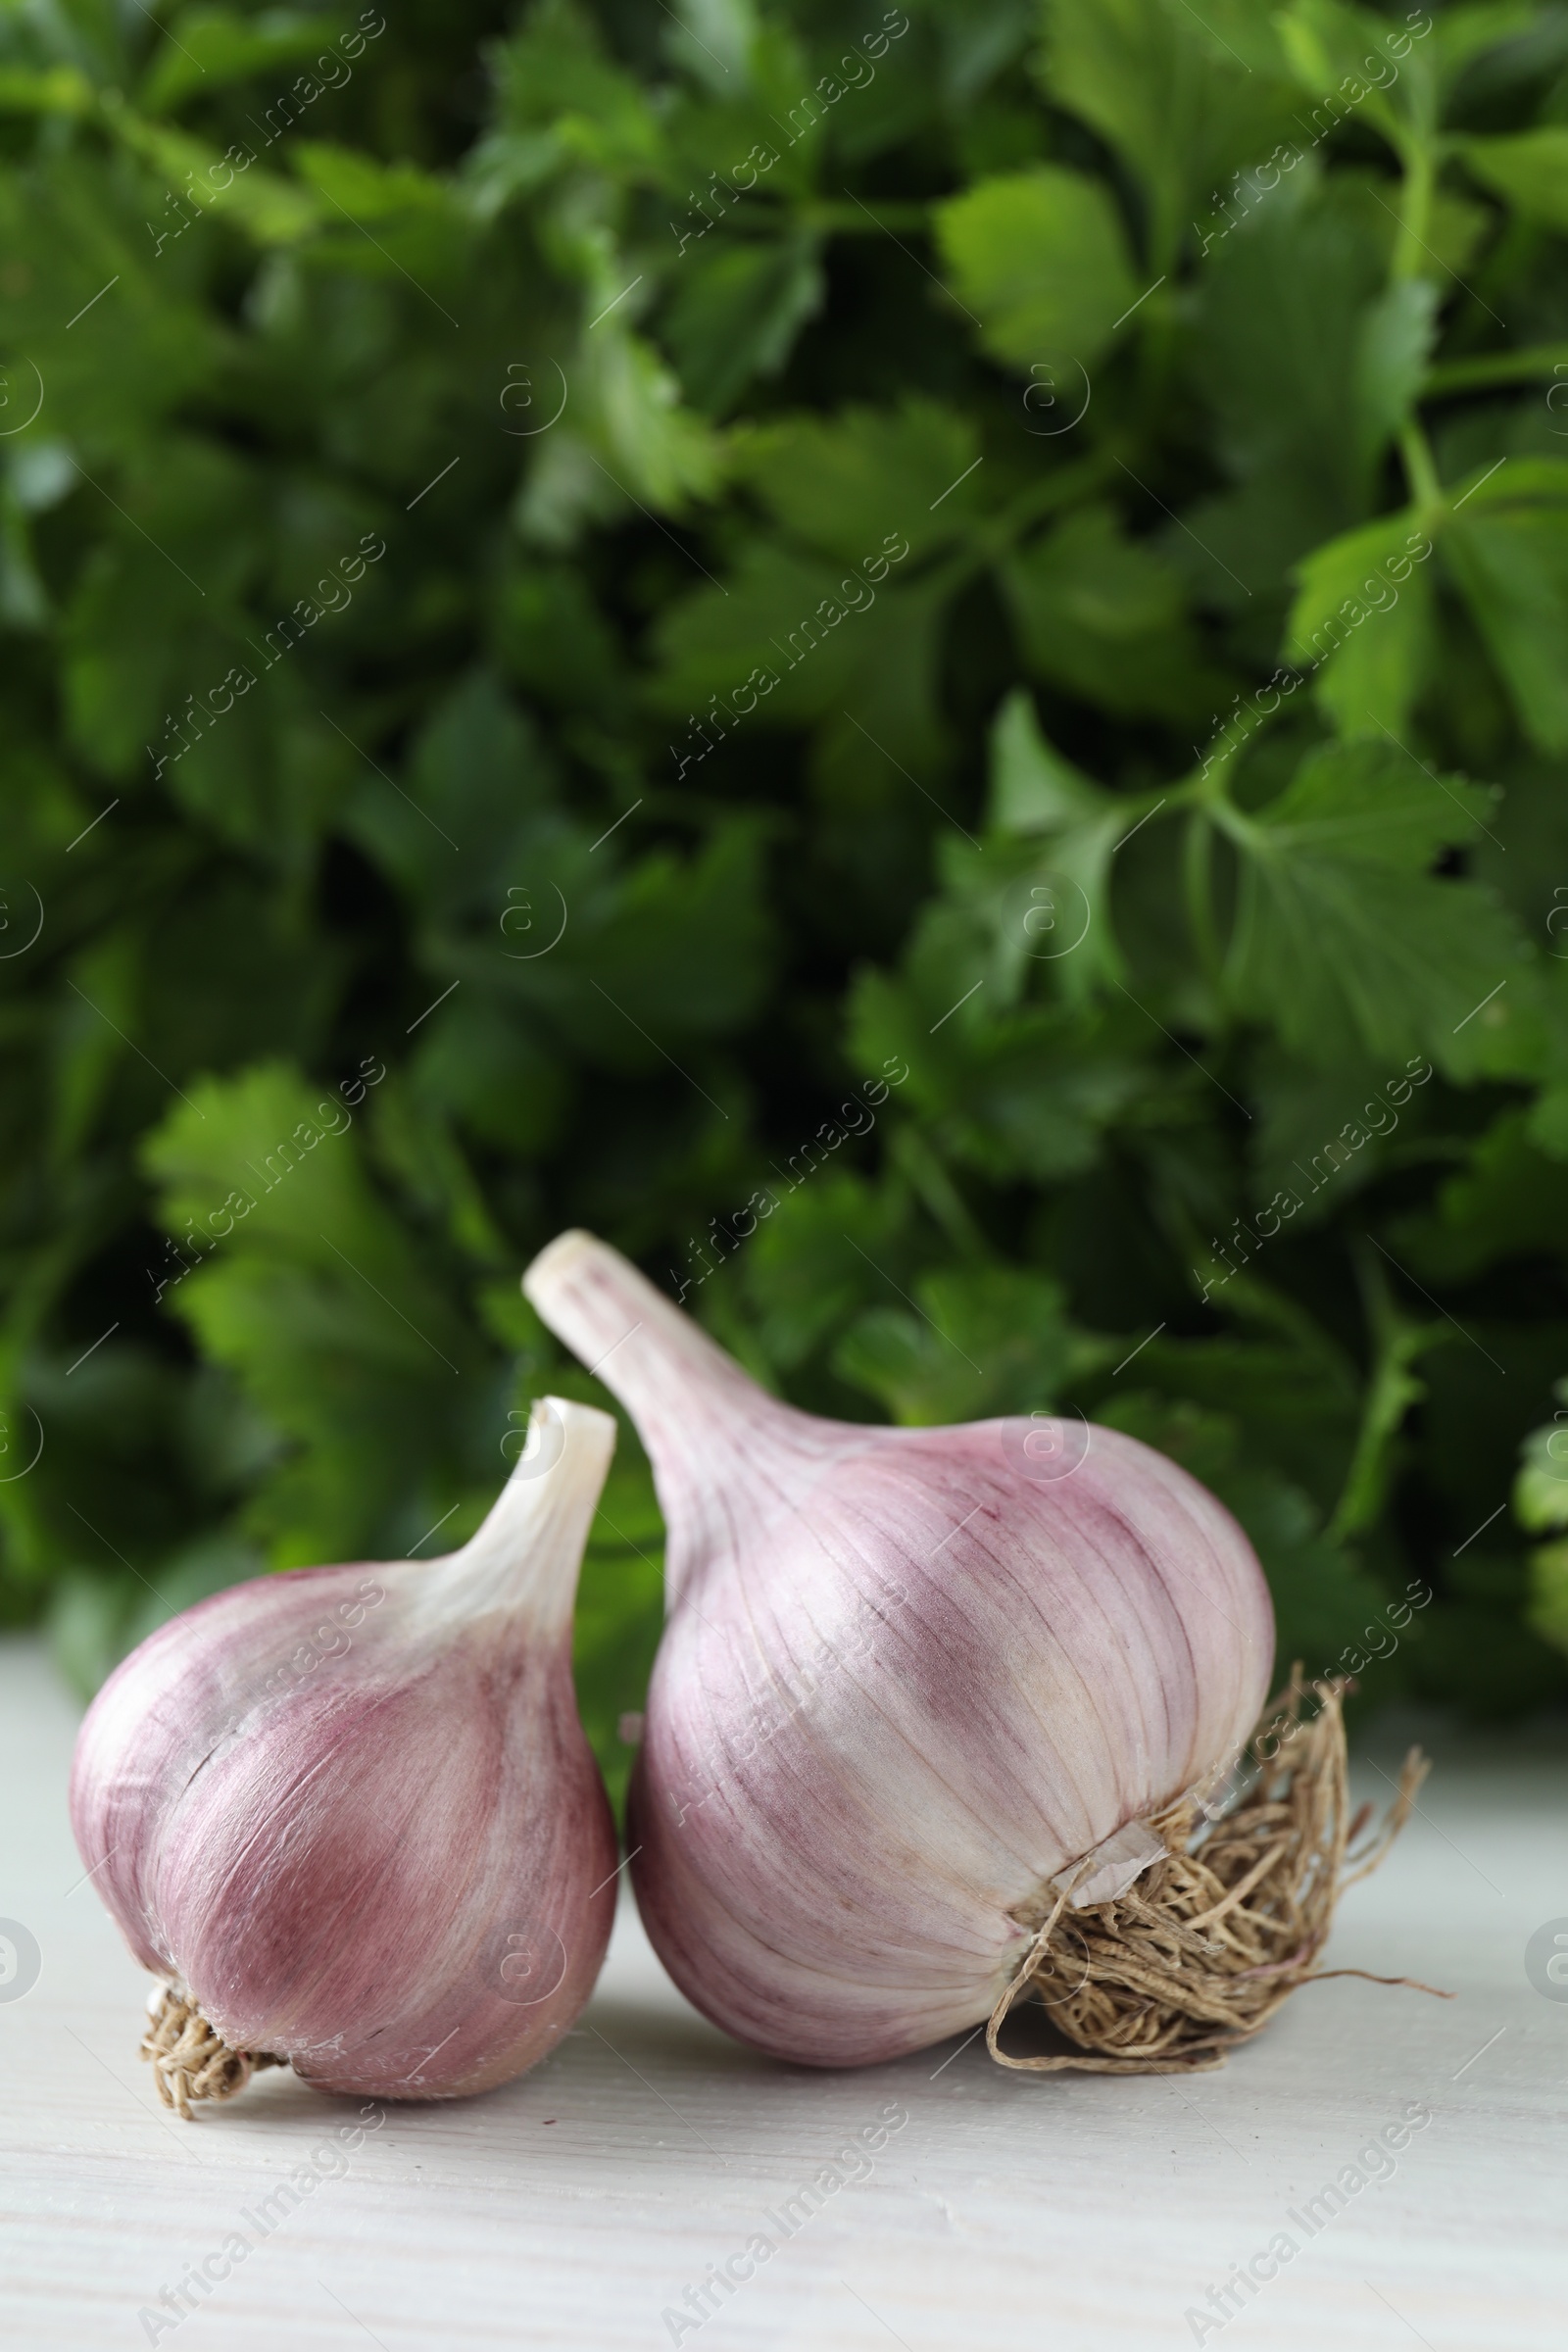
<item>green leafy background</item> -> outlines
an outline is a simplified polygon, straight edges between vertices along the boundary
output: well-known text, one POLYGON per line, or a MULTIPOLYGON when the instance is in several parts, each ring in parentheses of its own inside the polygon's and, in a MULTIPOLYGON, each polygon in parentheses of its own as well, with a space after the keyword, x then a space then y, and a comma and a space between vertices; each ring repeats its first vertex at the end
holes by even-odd
MULTIPOLYGON (((1516 1715, 1568 1691, 1568 12, 1507 1, 1404 12, 1311 0, 909 0, 906 10, 704 0, 349 9, 8 0, 0 19, 0 764, 1 1606, 14 1625, 43 1619, 83 1689, 168 1611, 265 1567, 438 1550, 478 1524, 542 1388, 605 1399, 521 1302, 519 1268, 564 1224, 588 1223, 634 1255, 780 1393, 834 1415, 917 1422, 1077 1407, 1183 1459, 1239 1512, 1269 1569, 1287 1661, 1353 1665, 1401 1593, 1433 1592, 1363 1687, 1516 1715)), ((587 1559, 577 1647, 585 1715, 614 1787, 658 1629, 662 1531, 644 1460, 627 1433, 587 1559)))

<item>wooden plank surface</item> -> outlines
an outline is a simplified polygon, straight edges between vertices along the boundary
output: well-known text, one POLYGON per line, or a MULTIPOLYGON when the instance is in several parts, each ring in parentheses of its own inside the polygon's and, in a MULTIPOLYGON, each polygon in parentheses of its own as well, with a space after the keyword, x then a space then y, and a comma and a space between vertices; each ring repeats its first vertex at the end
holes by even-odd
MULTIPOLYGON (((1145 2352, 1201 2342, 1281 2352, 1559 2352, 1568 2334, 1568 2003, 1534 1988, 1524 1963, 1530 1936, 1568 1910, 1568 1744, 1545 1734, 1489 1740, 1443 1731, 1422 1811, 1381 1874, 1347 1898, 1330 1963, 1420 1977, 1457 1992, 1446 2003, 1350 1980, 1310 1988, 1225 2072, 1189 2082, 1006 2076, 975 2042, 855 2074, 787 2069, 747 2051, 705 2024, 665 1981, 627 1904, 595 2000, 552 2061, 509 2088, 455 2107, 398 2107, 347 2148, 359 2111, 275 2073, 190 2127, 165 2115, 135 2051, 147 1984, 82 1877, 68 1829, 64 1788, 76 1713, 34 1643, 0 1643, 0 1912, 36 1937, 42 1966, 24 1997, 0 2000, 0 2343, 84 2352, 177 2341, 181 2352, 525 2347, 606 2352, 700 2343, 703 2352, 1145 2352), (175 2321, 158 2297, 206 2259, 230 2273, 175 2321), (1257 2256, 1277 2274, 1219 2320, 1207 2292, 1257 2256), (1355 2167, 1359 2151, 1414 2111, 1431 2115, 1397 2151, 1355 2167), (1302 2208, 1349 2166, 1373 2179, 1309 2212, 1302 2208), (751 2277, 690 2304, 711 2265, 751 2277), (877 2150, 833 2163, 856 2137, 885 2130, 877 2150)), ((1357 1769, 1358 1793, 1384 1798, 1398 1750, 1391 1733, 1357 1769)))

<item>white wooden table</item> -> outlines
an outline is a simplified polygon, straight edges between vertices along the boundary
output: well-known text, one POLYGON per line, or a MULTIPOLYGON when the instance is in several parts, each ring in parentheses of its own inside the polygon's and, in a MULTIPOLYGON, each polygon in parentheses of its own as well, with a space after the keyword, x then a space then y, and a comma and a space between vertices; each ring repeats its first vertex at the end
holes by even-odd
MULTIPOLYGON (((40 1947, 38 1979, 23 1997, 0 1998, 0 2343, 86 2352, 177 2341, 180 2350, 443 2352, 457 2346, 822 2350, 1139 2352, 1224 2340, 1225 2352, 1562 2352, 1568 2329, 1568 2002, 1533 1988, 1524 1961, 1531 1935, 1568 1912, 1568 1742, 1544 1735, 1483 1742, 1438 1729, 1438 1765, 1416 1819, 1382 1873, 1347 1898, 1332 1960, 1452 1986, 1448 2003, 1349 1980, 1309 1988, 1226 2071, 1189 2082, 1005 2075, 975 2041, 858 2074, 790 2070, 734 2044, 695 2014, 664 1979, 627 1907, 593 2004, 555 2057, 520 2083, 457 2107, 394 2107, 352 2154, 330 2152, 357 2111, 275 2072, 188 2127, 163 2112, 135 2051, 147 1984, 86 1883, 69 1835, 64 1788, 76 1713, 33 1643, 0 1642, 0 1917, 21 1921, 40 1947), (1385 2128, 1425 2107, 1432 2119, 1339 2209, 1302 2210, 1385 2128), (785 2204, 885 2109, 904 2117, 861 2178, 783 2214, 785 2204), (1221 2325, 1207 2294, 1284 2231, 1299 2249, 1221 2325), (159 2294, 203 2261, 230 2274, 175 2321, 159 2294), (263 2234, 255 2211, 304 2162, 320 2180, 263 2234), (695 2320, 685 2292, 726 2261, 753 2275, 695 2320), (760 2233, 776 2247, 764 2262, 743 2251, 760 2233)), ((1358 1793, 1386 1796, 1394 1736, 1358 1768, 1358 1793)))

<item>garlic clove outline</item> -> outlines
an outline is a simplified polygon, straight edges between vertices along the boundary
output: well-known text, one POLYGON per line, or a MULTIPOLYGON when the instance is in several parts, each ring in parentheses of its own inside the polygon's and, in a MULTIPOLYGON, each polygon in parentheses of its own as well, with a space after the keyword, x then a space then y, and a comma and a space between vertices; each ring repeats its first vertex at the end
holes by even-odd
POLYGON ((1275 1642, 1271 1599, 1251 1545, 1225 1508, 1178 1465, 1127 1436, 1098 1426, 1008 1417, 937 1430, 836 1424, 773 1399, 615 1250, 573 1231, 539 1254, 522 1285, 543 1319, 626 1404, 649 1449, 667 1532, 667 1623, 653 1674, 627 1821, 633 1882, 650 1937, 678 1985, 713 2022, 777 2056, 819 2066, 887 2060, 978 2025, 1007 1992, 1054 1902, 1056 1879, 1211 1775, 1248 1740, 1265 1699, 1275 1642))
POLYGON ((82 1860, 136 1957, 172 1989, 151 2040, 161 2095, 186 2112, 191 2089, 217 2097, 241 2086, 259 2056, 286 2062, 319 2089, 402 2099, 452 2098, 497 2085, 537 2064, 576 2018, 598 1976, 614 1912, 617 1842, 605 1789, 577 1714, 570 1660, 571 1618, 581 1557, 616 1439, 612 1415, 550 1396, 534 1404, 526 1449, 483 1525, 462 1548, 439 1559, 322 1567, 264 1576, 207 1599, 157 1629, 109 1678, 81 1725, 71 1780, 72 1819, 82 1860))

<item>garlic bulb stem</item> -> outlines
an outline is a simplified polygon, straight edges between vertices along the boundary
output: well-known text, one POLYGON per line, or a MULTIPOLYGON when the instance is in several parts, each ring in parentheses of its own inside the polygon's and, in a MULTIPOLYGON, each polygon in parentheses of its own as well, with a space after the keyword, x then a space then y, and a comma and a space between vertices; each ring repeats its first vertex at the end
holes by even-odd
MULTIPOLYGON (((614 1418, 594 1407, 549 1396, 533 1403, 524 1448, 508 1482, 478 1530, 459 1551, 416 1566, 439 1573, 426 1586, 442 1617, 450 1616, 455 1603, 475 1618, 493 1609, 526 1618, 540 1637, 562 1637, 570 1626, 583 1553, 615 1445, 614 1418)), ((417 1620, 420 1587, 411 1591, 411 1617, 417 1620)))
POLYGON ((619 1253, 584 1230, 565 1231, 533 1260, 523 1278, 523 1291, 553 1328, 595 1374, 604 1377, 643 1425, 685 1430, 692 1400, 708 1392, 741 1410, 750 1395, 773 1410, 781 1409, 707 1335, 619 1253))
POLYGON ((619 1398, 633 1417, 651 1459, 668 1532, 665 1590, 672 1606, 694 1570, 721 1539, 722 1529, 703 1510, 701 1496, 715 1501, 725 1479, 745 1480, 751 1510, 763 1511, 784 1458, 797 1470, 854 1447, 863 1433, 805 1413, 771 1396, 626 1259, 587 1231, 564 1233, 533 1261, 523 1279, 523 1291, 548 1325, 619 1398))

